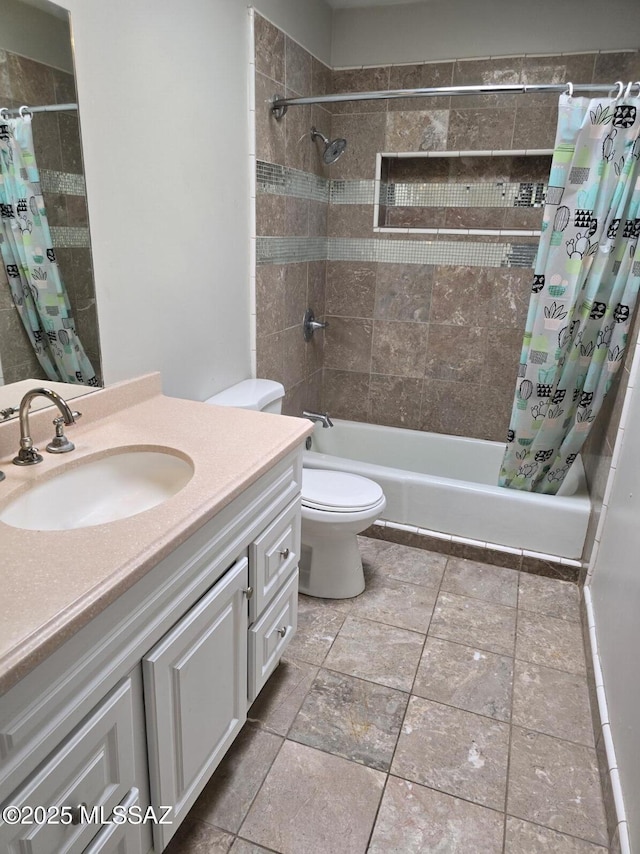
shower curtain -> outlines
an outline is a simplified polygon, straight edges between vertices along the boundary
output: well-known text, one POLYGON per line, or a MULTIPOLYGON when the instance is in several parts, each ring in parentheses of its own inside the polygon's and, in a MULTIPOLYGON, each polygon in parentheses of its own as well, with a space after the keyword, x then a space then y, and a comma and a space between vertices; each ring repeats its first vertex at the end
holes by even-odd
POLYGON ((30 115, 13 119, 0 119, 0 252, 14 303, 41 366, 50 380, 91 385, 99 385, 94 370, 77 336, 67 293, 60 276, 39 183, 39 176, 34 153, 30 115))
POLYGON ((501 486, 555 495, 584 441, 622 362, 640 282, 640 261, 634 258, 640 232, 640 97, 590 99, 560 96, 558 126, 517 384, 506 449, 499 480, 501 486))

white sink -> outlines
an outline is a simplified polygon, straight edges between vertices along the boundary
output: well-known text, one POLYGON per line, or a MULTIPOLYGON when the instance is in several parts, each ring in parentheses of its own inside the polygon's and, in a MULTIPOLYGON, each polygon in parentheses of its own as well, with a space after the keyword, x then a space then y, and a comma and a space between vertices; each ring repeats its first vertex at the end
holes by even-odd
POLYGON ((0 521, 14 527, 32 530, 66 530, 102 524, 129 517, 156 506, 177 493, 189 482, 194 472, 192 464, 179 456, 155 450, 118 451, 106 456, 90 459, 65 469, 58 474, 35 483, 0 510, 0 521))

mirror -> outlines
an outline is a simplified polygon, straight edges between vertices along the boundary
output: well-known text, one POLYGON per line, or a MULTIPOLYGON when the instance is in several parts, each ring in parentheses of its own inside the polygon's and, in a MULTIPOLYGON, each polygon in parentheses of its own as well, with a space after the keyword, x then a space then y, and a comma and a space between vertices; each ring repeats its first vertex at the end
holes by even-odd
MULTIPOLYGON (((101 370, 98 325, 82 158, 78 110, 34 112, 32 123, 34 145, 43 196, 57 262, 69 299, 78 336, 101 384, 101 370)), ((32 107, 77 103, 69 15, 67 11, 46 0, 0 0, 0 107, 15 108, 25 105, 32 107)), ((49 382, 37 359, 14 305, 3 265, 0 264, 0 378, 2 410, 20 404, 16 385, 17 404, 11 403, 11 385, 27 379, 36 381, 35 385, 49 382)), ((68 384, 69 396, 89 392, 89 388, 68 384)))

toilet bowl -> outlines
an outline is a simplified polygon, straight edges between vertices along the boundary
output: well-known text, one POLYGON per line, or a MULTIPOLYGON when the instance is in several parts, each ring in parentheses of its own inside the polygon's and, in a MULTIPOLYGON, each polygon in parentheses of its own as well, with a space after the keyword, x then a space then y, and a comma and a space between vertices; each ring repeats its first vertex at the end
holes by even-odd
MULTIPOLYGON (((378 518, 386 506, 386 500, 380 486, 372 480, 357 475, 319 469, 303 468, 302 483, 302 552, 299 563, 299 591, 308 595, 324 598, 350 598, 362 592, 365 586, 363 568, 356 536, 378 518)), ((207 399, 207 403, 280 413, 284 390, 282 384, 269 380, 253 379, 243 381, 207 399)))
POLYGON ((380 486, 372 480, 356 475, 328 470, 303 468, 302 483, 302 552, 299 565, 300 575, 299 590, 309 595, 324 598, 349 598, 364 592, 365 582, 357 536, 378 518, 386 506, 386 500, 380 486))

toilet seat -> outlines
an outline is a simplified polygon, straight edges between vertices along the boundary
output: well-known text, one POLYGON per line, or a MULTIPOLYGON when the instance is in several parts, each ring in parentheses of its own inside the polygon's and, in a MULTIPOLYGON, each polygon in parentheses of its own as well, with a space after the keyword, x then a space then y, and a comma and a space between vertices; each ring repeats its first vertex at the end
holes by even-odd
POLYGON ((302 505, 307 508, 322 511, 329 511, 335 513, 351 513, 369 510, 377 505, 384 497, 381 487, 376 483, 361 476, 342 472, 319 469, 311 469, 303 468, 302 477, 302 505))

